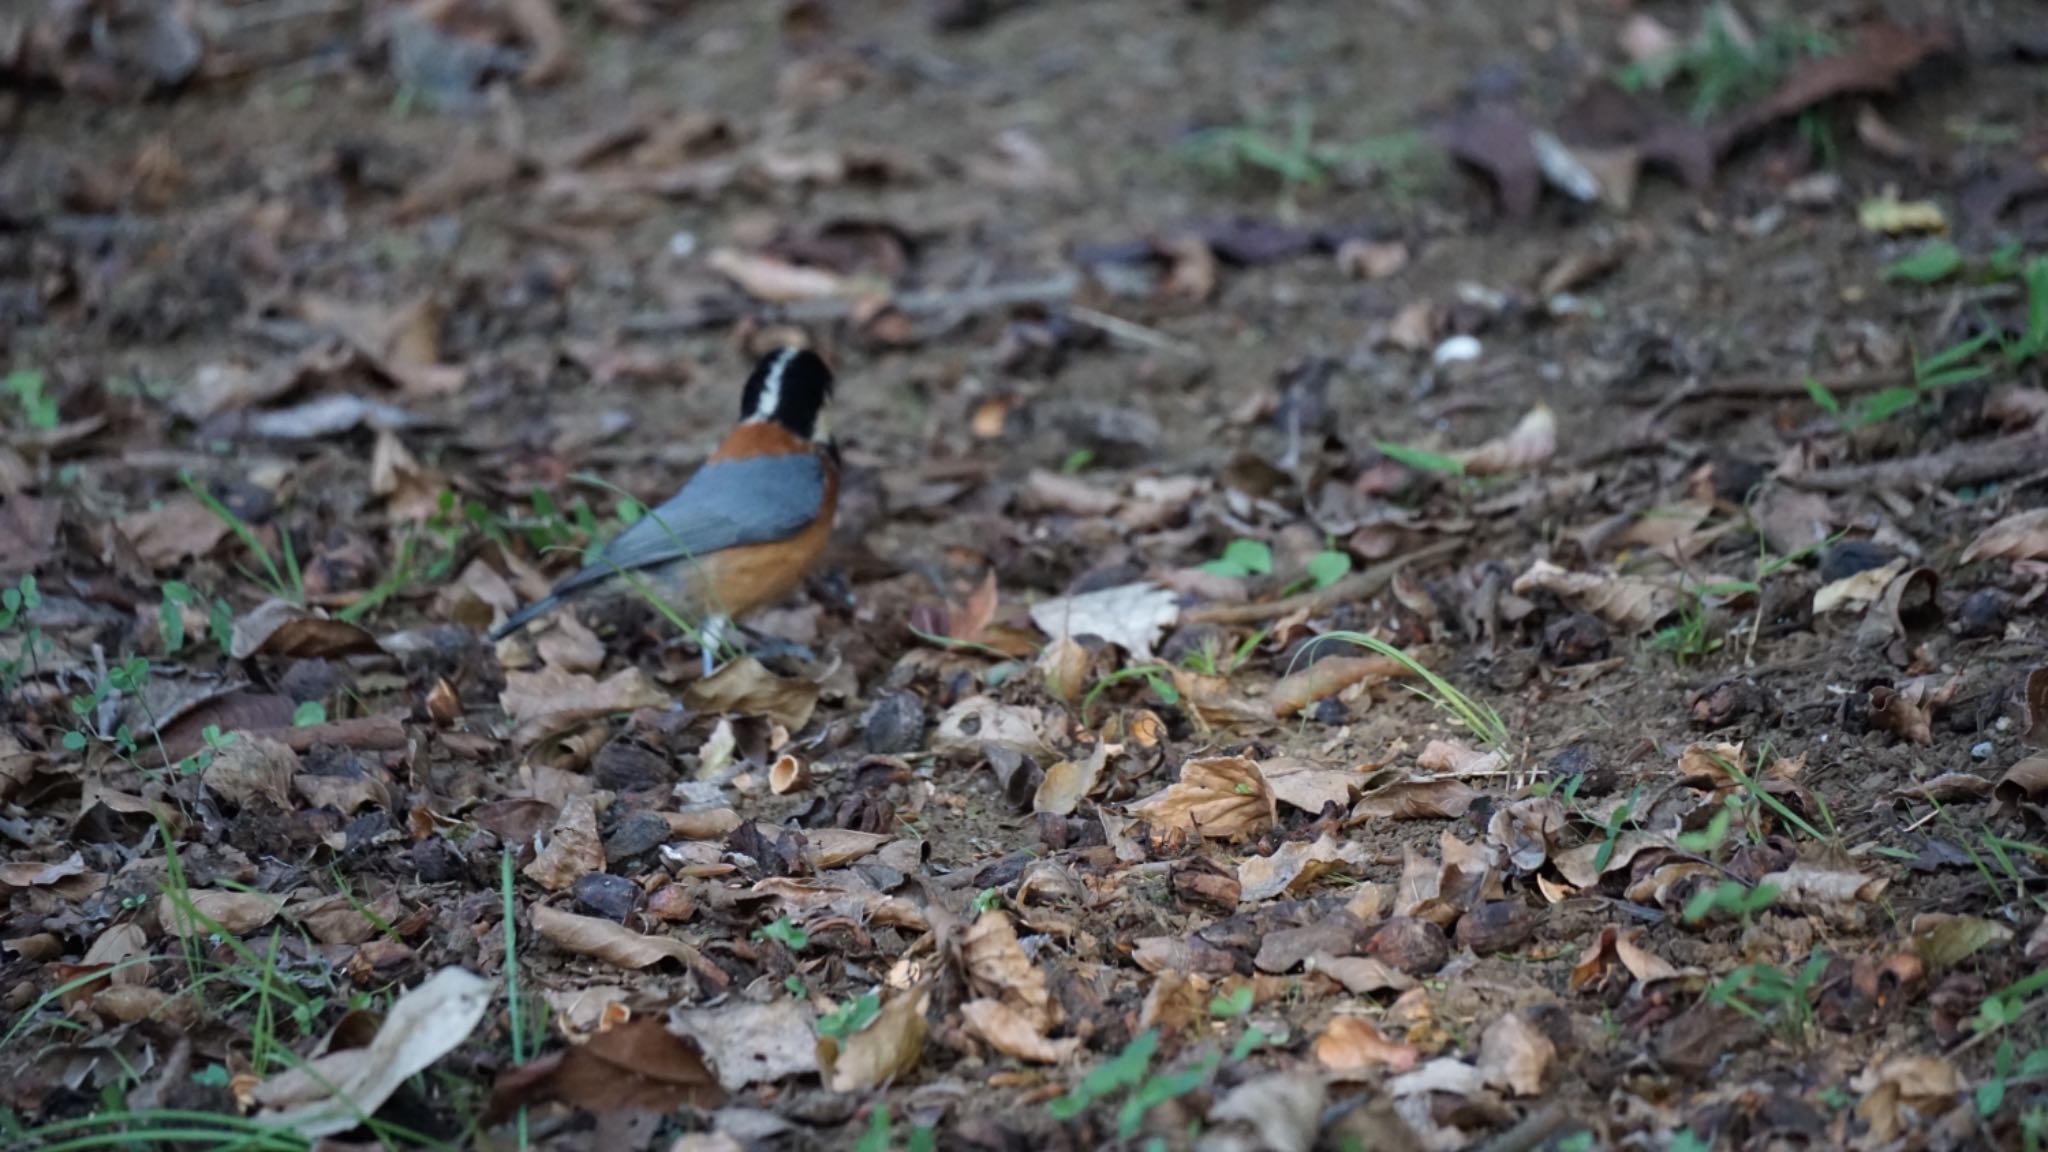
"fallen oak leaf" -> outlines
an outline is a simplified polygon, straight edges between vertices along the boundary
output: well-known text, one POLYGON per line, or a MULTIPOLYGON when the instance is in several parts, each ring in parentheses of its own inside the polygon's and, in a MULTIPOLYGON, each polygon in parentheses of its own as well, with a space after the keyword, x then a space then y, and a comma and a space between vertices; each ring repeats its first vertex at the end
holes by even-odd
POLYGON ((1179 780, 1162 791, 1126 806, 1129 813, 1162 828, 1177 829, 1214 839, 1242 839, 1269 830, 1277 821, 1276 801, 1256 762, 1240 756, 1189 760, 1182 764, 1179 780))
POLYGON ((664 959, 673 959, 698 970, 705 963, 697 949, 683 941, 665 935, 647 935, 636 932, 615 921, 565 912, 546 905, 534 905, 530 911, 533 927, 542 938, 557 947, 578 955, 590 956, 620 968, 639 969, 648 967, 664 959))
POLYGON ((1032 622, 1053 638, 1093 635, 1119 647, 1139 661, 1151 660, 1160 633, 1179 618, 1178 598, 1172 592, 1146 581, 1081 594, 1042 601, 1029 609, 1032 622))

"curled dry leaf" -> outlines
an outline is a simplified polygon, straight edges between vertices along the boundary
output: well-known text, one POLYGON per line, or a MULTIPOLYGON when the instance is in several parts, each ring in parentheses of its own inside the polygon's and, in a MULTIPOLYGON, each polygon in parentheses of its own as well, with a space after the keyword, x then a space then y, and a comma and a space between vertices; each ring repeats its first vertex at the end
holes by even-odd
POLYGON ((820 694, 818 685, 806 679, 778 676, 750 656, 729 663, 709 678, 692 683, 685 692, 685 700, 692 708, 709 713, 726 713, 761 717, 781 725, 793 733, 803 728, 812 716, 820 694))
POLYGON ((1261 763, 1260 769, 1275 797, 1279 802, 1312 814, 1319 814, 1331 803, 1345 808, 1351 803, 1365 779, 1360 773, 1348 770, 1322 768, 1305 759, 1278 758, 1261 763))
POLYGON ((277 916, 282 906, 277 898, 259 893, 225 889, 187 889, 180 893, 167 892, 160 896, 157 909, 158 917, 166 932, 182 938, 203 937, 216 932, 239 936, 268 924, 277 916))
POLYGON ((1794 864, 1790 868, 1764 876, 1759 883, 1778 889, 1777 906, 1791 910, 1820 913, 1836 912, 1849 905, 1875 901, 1890 883, 1883 877, 1870 877, 1857 872, 1827 869, 1805 864, 1794 864))
POLYGON ((1816 590, 1812 608, 1814 615, 1821 616, 1844 606, 1862 606, 1874 603, 1884 594, 1886 588, 1907 569, 1909 562, 1906 557, 1898 557, 1884 565, 1864 570, 1831 582, 1816 590))
POLYGON ((332 618, 281 600, 271 599, 234 621, 229 654, 238 661, 259 655, 290 659, 314 659, 383 651, 375 637, 357 625, 332 618))
POLYGON ((506 671, 506 687, 500 695, 500 704, 515 726, 514 743, 525 745, 589 719, 646 708, 665 707, 671 700, 636 668, 625 668, 602 681, 589 676, 546 666, 537 672, 506 671))
POLYGON ((1214 839, 1240 839, 1267 831, 1278 819, 1275 799, 1256 763, 1244 757, 1222 757, 1187 761, 1182 766, 1179 780, 1160 792, 1128 805, 1129 813, 1147 820, 1156 827, 1177 829, 1214 839))
POLYGON ((1088 650, 1068 636, 1056 636, 1046 645, 1035 664, 1048 692, 1062 702, 1072 704, 1080 701, 1086 688, 1090 657, 1088 650))
POLYGON ((801 266, 771 257, 744 253, 734 249, 721 247, 713 250, 706 258, 708 268, 726 277, 750 296, 766 302, 777 303, 842 298, 856 294, 856 286, 845 278, 823 269, 801 266))
POLYGON ((1995 788, 1995 794, 2003 803, 2016 804, 2023 800, 2038 802, 2048 797, 2048 755, 2035 755, 2020 760, 2003 774, 1995 788))
POLYGON ((1398 779, 1369 788, 1352 809, 1346 823, 1354 825, 1372 818, 1400 820, 1461 818, 1480 797, 1480 792, 1456 779, 1413 780, 1398 779))
POLYGON ((1362 869, 1367 860, 1364 844, 1353 842, 1340 846, 1332 835, 1326 833, 1313 842, 1293 841, 1283 844, 1269 856, 1254 856, 1241 861, 1238 868, 1241 901, 1263 901, 1291 892, 1298 895, 1307 891, 1319 878, 1345 866, 1362 869))
POLYGON ((961 1012, 971 1033, 1005 1054, 1031 1063, 1060 1064, 1071 1060, 1081 1047, 1082 1039, 1073 1037, 1056 1039, 1048 1038, 1021 1012, 1006 1002, 987 998, 979 998, 962 1003, 961 1012))
POLYGON ((1983 531, 1962 554, 1961 563, 1971 563, 1981 559, 2048 559, 2048 506, 2007 516, 1983 531))
POLYGON ((1024 953, 1009 915, 999 909, 982 913, 964 932, 960 945, 963 962, 970 985, 981 996, 997 999, 1022 1016, 1039 1033, 1058 1024, 1058 1014, 1044 976, 1024 953))
POLYGON ((1471 748, 1461 741, 1432 739, 1417 756, 1417 766, 1429 772, 1462 777, 1495 775, 1501 772, 1505 765, 1504 757, 1497 751, 1482 752, 1471 748))
POLYGON ((1141 582, 1041 602, 1030 609, 1031 621, 1048 635, 1056 638, 1094 635, 1125 650, 1136 660, 1150 660, 1161 631, 1175 622, 1179 615, 1178 600, 1172 592, 1148 582, 1141 582))
POLYGON ((568 913, 545 905, 535 905, 529 910, 533 927, 544 940, 568 952, 592 957, 621 968, 638 969, 650 966, 663 959, 670 959, 694 966, 700 962, 697 949, 678 939, 660 935, 644 935, 611 920, 568 913))
POLYGON ((1121 751, 1123 746, 1099 741, 1085 761, 1064 760, 1047 769, 1033 797, 1033 811, 1063 816, 1071 815, 1083 799, 1090 795, 1100 786, 1108 756, 1121 751))
POLYGON ((1547 405, 1538 403, 1507 435, 1456 456, 1468 475, 1485 476, 1532 469, 1550 460, 1557 451, 1557 433, 1555 417, 1547 405))
POLYGON ((1323 699, 1340 693, 1357 685, 1371 686, 1384 681, 1414 675, 1407 666, 1389 657, 1376 655, 1367 657, 1327 657, 1284 677, 1272 687, 1269 698, 1274 716, 1284 719, 1295 715, 1323 699))
POLYGON ((544 847, 522 871, 525 876, 551 892, 566 892, 580 877, 604 871, 607 861, 599 834, 597 818, 592 798, 584 794, 570 797, 563 806, 544 847))
POLYGON ((843 1093, 873 1090, 913 1071, 920 1062, 928 1030, 925 1014, 932 993, 923 987, 886 995, 877 1018, 866 1028, 839 1041, 821 1036, 817 1049, 818 1061, 831 1091, 843 1093))
POLYGON ((1576 606, 1599 615, 1611 623, 1637 633, 1646 631, 1676 610, 1680 602, 1679 590, 1672 586, 1638 577, 1569 572, 1545 560, 1538 560, 1513 582, 1513 591, 1522 597, 1538 589, 1553 592, 1576 606))
POLYGON ((337 1051, 272 1078, 261 1087, 276 1088, 272 1096, 305 1099, 299 1091, 287 1091, 287 1080, 317 1087, 324 1095, 288 1108, 267 1108, 255 1118, 266 1127, 286 1129, 311 1141, 348 1131, 373 1114, 406 1081, 464 1042, 481 1022, 491 1000, 495 984, 463 969, 446 967, 397 999, 367 1047, 337 1051))
POLYGON ((1404 1074, 1415 1068, 1422 1052, 1414 1046, 1387 1040, 1370 1021, 1354 1016, 1337 1016, 1332 1019, 1313 1043, 1312 1052, 1318 1064, 1333 1073, 1349 1073, 1385 1069, 1404 1074))

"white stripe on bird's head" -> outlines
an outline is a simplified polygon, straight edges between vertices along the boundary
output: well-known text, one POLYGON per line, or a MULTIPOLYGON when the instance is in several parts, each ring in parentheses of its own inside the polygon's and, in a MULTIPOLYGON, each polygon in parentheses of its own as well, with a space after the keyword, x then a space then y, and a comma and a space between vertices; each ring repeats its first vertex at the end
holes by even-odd
POLYGON ((767 421, 775 418, 779 410, 783 377, 787 368, 799 353, 800 349, 789 347, 778 352, 764 379, 752 418, 758 421, 767 421))

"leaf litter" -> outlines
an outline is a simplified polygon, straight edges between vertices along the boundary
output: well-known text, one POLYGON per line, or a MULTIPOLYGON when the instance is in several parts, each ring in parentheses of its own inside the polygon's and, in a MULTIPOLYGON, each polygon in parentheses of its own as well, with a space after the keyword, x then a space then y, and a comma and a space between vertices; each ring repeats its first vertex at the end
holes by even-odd
MULTIPOLYGON (((577 1123, 633 1147, 907 1146, 1467 1146, 1781 1139, 1874 1148, 1933 1123, 2015 1145, 2038 1126, 2044 677, 2037 656, 2048 579, 2038 515, 2042 276, 2026 256, 2039 148, 2000 117, 2024 84, 1976 46, 2008 29, 1887 23, 1841 6, 1771 22, 1713 4, 1688 28, 1622 9, 1519 27, 1447 111, 1397 78, 1443 49, 1432 14, 1384 43, 1345 36, 1330 12, 1091 12, 1118 41, 1219 45, 1247 18, 1300 57, 1250 65, 1290 120, 1209 125, 1241 104, 1221 73, 1173 77, 1201 119, 1199 165, 1131 150, 1188 132, 1128 101, 1150 59, 1062 64, 1058 85, 1016 71, 1071 37, 1005 4, 862 30, 824 5, 742 32, 708 8, 520 2, 266 12, 44 5, 1 35, 0 317, 16 355, 0 397, 0 778, 9 1123, 84 1124, 95 1100, 324 1138, 425 1142, 474 1118, 500 1142, 577 1123), (829 560, 711 676, 645 605, 565 615, 497 647, 479 635, 545 589, 549 552, 581 555, 659 502, 712 448, 751 356, 789 340, 821 348, 841 370, 842 516, 829 560), (1349 110, 1296 83, 1308 70, 1396 78, 1349 110), (88 130, 88 104, 143 99, 144 147, 88 130), (788 49, 756 104, 704 101, 759 68, 754 32, 788 49), (1052 103, 1030 128, 988 119, 1022 83, 1052 103), (1475 191, 1430 164, 1435 147, 1487 177, 1475 191), (1553 85, 1552 47, 1590 66, 1553 85), (1371 656, 1315 640, 1371 636, 1371 656)), ((42 1134, 142 1143, 121 1118, 42 1134)))

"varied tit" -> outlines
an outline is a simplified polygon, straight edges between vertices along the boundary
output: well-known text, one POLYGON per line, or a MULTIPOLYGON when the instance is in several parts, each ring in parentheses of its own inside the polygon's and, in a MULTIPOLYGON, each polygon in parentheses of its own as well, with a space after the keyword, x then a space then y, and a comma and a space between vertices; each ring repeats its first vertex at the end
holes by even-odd
POLYGON ((761 358, 744 386, 740 423, 674 497, 651 511, 604 547, 596 561, 558 583, 547 597, 515 613, 490 635, 497 641, 569 599, 639 594, 636 582, 699 625, 705 675, 714 671, 718 646, 730 622, 784 597, 799 584, 830 538, 839 491, 839 453, 829 434, 825 411, 833 390, 833 376, 823 360, 810 350, 784 348, 761 358))

